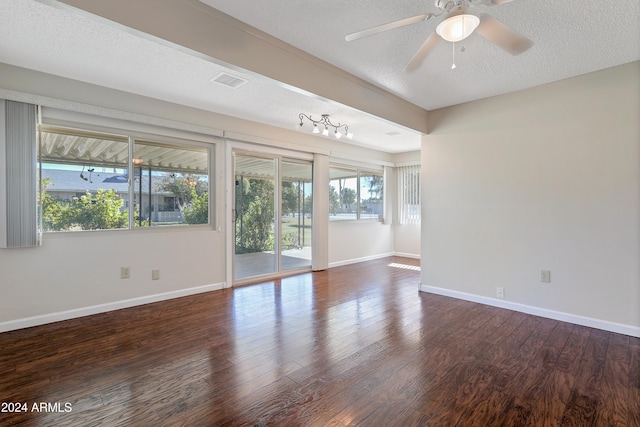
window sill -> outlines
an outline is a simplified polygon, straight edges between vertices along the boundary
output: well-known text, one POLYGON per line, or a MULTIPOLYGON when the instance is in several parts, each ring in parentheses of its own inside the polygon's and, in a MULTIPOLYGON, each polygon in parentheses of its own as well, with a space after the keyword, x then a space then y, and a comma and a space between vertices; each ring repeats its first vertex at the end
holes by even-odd
POLYGON ((85 238, 89 236, 96 236, 109 235, 113 236, 118 235, 147 234, 145 233, 170 233, 193 232, 199 232, 208 231, 220 233, 220 230, 216 230, 213 225, 205 224, 197 225, 178 225, 168 226, 146 227, 136 227, 132 229, 87 230, 69 231, 51 231, 43 232, 43 241, 49 240, 71 238, 85 238))

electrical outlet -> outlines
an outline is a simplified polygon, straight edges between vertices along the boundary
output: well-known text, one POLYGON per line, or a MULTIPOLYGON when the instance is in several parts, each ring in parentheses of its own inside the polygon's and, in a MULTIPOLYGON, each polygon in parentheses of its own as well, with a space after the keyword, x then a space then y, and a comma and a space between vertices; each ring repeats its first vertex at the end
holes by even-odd
POLYGON ((550 274, 550 270, 541 270, 541 277, 540 281, 546 283, 550 283, 550 278, 551 280, 550 274))
POLYGON ((126 279, 130 278, 131 271, 130 267, 121 267, 121 279, 126 279))
POLYGON ((152 280, 159 280, 160 278, 160 270, 152 270, 152 280))
POLYGON ((502 287, 497 287, 496 290, 496 297, 502 299, 504 299, 504 288, 502 287))

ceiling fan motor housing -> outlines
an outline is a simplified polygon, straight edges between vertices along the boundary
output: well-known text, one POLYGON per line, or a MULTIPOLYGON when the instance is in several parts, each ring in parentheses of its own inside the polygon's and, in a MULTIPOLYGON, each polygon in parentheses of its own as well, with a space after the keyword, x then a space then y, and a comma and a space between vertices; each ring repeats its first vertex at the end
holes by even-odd
POLYGON ((455 9, 465 9, 475 3, 478 3, 478 1, 472 0, 434 0, 435 7, 445 12, 450 12, 455 9))

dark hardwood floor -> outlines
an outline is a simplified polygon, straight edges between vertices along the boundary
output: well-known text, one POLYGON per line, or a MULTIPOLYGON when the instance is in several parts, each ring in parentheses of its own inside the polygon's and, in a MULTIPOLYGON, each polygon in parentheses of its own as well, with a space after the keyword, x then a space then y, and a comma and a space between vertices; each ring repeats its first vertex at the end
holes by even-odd
POLYGON ((640 426, 640 339, 420 292, 417 260, 394 257, 286 278, 250 286, 208 293, 32 328, 0 334, 0 400, 4 410, 16 410, 15 403, 27 403, 27 413, 0 412, 0 426, 226 426, 257 425, 296 426, 640 426))

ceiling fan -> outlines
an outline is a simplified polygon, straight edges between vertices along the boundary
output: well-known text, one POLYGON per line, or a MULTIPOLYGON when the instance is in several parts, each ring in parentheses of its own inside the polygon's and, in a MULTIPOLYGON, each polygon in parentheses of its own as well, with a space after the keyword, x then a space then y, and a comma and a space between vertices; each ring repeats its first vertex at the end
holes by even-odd
POLYGON ((491 16, 484 14, 475 15, 467 13, 469 8, 480 5, 492 6, 507 3, 513 0, 435 0, 435 6, 441 11, 435 14, 431 13, 423 14, 388 23, 361 31, 349 34, 344 39, 349 42, 372 35, 431 19, 446 14, 447 18, 438 24, 436 32, 431 34, 423 43, 405 67, 404 71, 411 72, 417 69, 441 39, 451 42, 457 42, 463 40, 475 31, 485 38, 513 55, 517 55, 527 50, 533 45, 532 41, 491 16))

